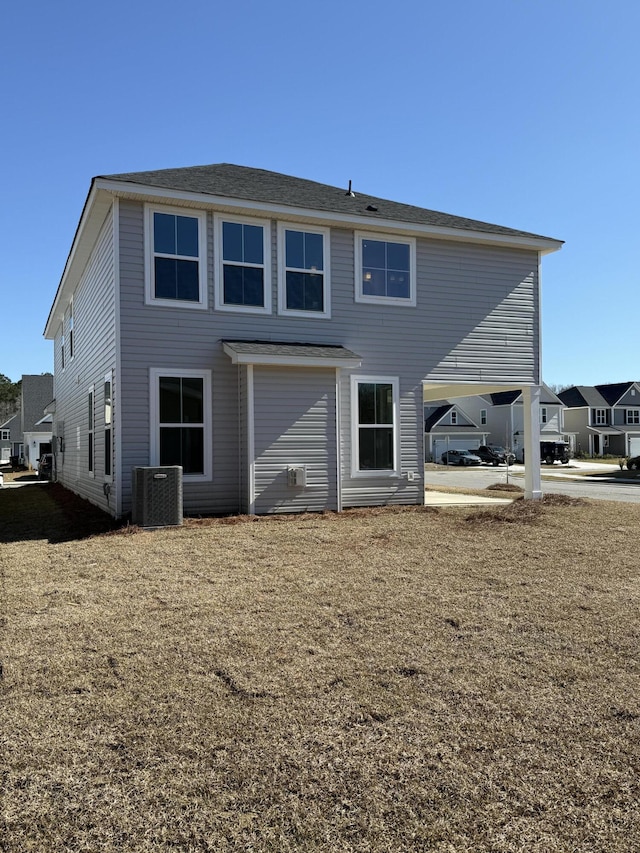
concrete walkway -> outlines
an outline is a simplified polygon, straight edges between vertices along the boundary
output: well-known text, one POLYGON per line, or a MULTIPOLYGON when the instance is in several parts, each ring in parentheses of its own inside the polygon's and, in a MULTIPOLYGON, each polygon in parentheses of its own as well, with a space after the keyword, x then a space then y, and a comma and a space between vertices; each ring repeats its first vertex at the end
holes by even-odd
POLYGON ((440 492, 425 490, 425 506, 465 506, 488 505, 503 505, 512 503, 512 499, 506 498, 498 498, 452 493, 440 492))

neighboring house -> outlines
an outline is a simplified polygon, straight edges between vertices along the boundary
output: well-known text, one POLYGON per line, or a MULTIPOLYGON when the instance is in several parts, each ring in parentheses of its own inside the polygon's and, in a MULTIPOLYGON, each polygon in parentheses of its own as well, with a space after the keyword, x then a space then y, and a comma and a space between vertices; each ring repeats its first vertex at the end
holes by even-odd
POLYGON ((5 464, 9 463, 12 456, 23 457, 23 449, 20 412, 17 412, 6 421, 0 425, 0 463, 5 464))
MULTIPOLYGON (((94 177, 44 333, 55 345, 54 448, 58 481, 118 517, 131 511, 133 469, 138 466, 183 465, 183 507, 186 513, 270 513, 423 501, 424 402, 511 388, 524 389, 531 446, 536 447, 540 371, 539 266, 542 254, 560 249, 562 241, 398 203, 264 170, 222 164, 94 177)), ((525 494, 540 496, 539 469, 527 466, 525 494)))
POLYGON ((461 406, 462 400, 454 404, 443 401, 425 405, 425 461, 439 462, 443 453, 449 450, 473 449, 487 443, 488 429, 482 428, 468 416, 461 406))
POLYGON ((45 408, 52 402, 54 378, 52 374, 22 375, 21 394, 18 412, 0 426, 0 454, 3 462, 9 462, 11 457, 17 457, 20 463, 37 470, 38 460, 43 453, 51 452, 52 426, 52 418, 45 415, 45 408))
POLYGON ((622 457, 640 455, 640 383, 632 381, 621 383, 602 384, 594 386, 575 386, 561 391, 558 395, 565 405, 565 422, 567 429, 576 434, 576 450, 595 456, 610 454, 622 457))
MULTIPOLYGON (((518 390, 508 390, 467 398, 460 403, 481 428, 488 431, 490 444, 506 447, 514 453, 518 461, 523 462, 525 419, 525 409, 522 392, 518 390)), ((543 382, 540 389, 539 412, 539 426, 540 440, 553 441, 569 441, 573 448, 574 436, 565 431, 564 420, 564 402, 543 382)))

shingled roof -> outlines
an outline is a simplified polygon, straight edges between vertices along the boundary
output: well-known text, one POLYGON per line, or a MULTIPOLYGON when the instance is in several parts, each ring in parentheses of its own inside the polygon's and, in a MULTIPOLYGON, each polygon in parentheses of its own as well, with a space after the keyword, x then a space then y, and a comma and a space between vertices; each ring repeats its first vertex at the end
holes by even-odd
POLYGON ((489 234, 549 240, 555 239, 527 232, 392 201, 360 192, 356 187, 351 195, 346 187, 337 187, 266 170, 224 163, 218 164, 98 176, 99 179, 178 191, 184 191, 221 197, 316 210, 345 215, 365 216, 369 218, 463 230, 489 234))

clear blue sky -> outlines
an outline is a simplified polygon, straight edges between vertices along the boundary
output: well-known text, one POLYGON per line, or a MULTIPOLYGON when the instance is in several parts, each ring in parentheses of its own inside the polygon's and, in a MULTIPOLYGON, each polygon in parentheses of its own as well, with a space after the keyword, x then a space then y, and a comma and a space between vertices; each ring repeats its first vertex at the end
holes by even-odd
POLYGON ((638 44, 640 5, 636 0, 402 0, 326 0, 314 4, 291 0, 220 2, 216 0, 112 0, 107 4, 38 1, 4 6, 0 80, 2 115, 2 290, 0 371, 15 381, 24 373, 52 371, 52 345, 41 336, 93 175, 223 162, 259 167, 345 187, 350 178, 357 191, 563 239, 564 249, 543 259, 543 376, 548 383, 592 384, 640 378, 639 318, 640 78, 638 44))

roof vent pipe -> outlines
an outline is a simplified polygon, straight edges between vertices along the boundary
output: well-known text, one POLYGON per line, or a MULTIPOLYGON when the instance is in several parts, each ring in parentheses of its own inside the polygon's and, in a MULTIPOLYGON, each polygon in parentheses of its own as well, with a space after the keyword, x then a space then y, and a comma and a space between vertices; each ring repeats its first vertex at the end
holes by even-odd
POLYGON ((345 195, 351 197, 355 197, 355 193, 352 190, 352 182, 350 179, 349 182, 348 189, 345 195))

